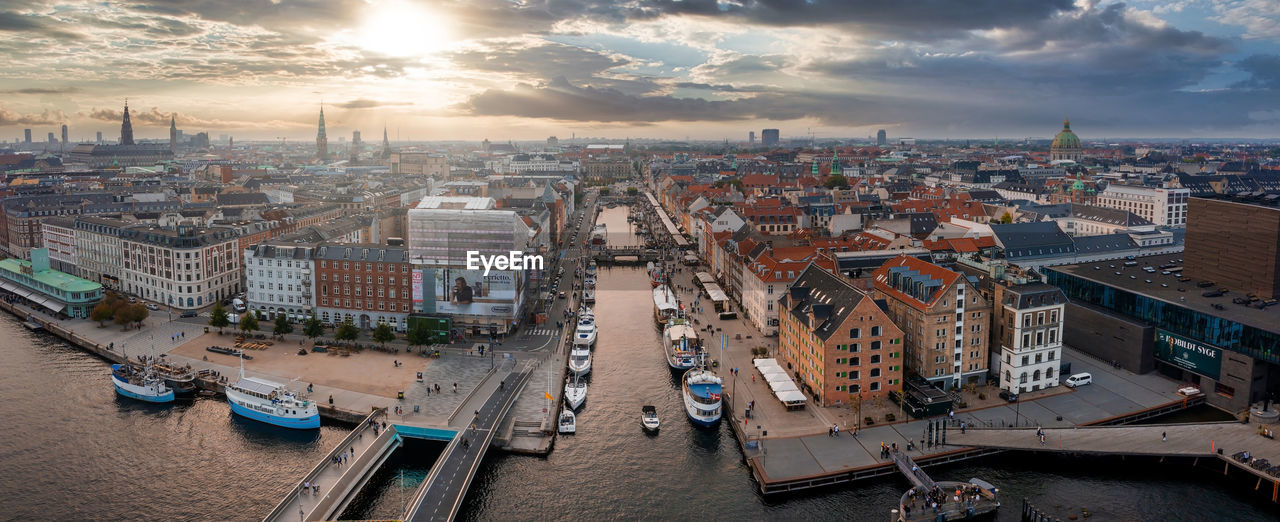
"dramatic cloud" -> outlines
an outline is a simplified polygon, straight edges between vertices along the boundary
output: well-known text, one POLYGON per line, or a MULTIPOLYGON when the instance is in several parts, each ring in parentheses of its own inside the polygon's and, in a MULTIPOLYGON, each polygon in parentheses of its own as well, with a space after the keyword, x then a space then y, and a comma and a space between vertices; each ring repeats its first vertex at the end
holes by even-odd
POLYGON ((132 115, 139 129, 166 128, 171 112, 186 129, 224 129, 243 136, 272 138, 315 126, 315 110, 327 97, 335 110, 328 122, 334 133, 389 123, 409 135, 441 139, 484 137, 496 126, 519 137, 537 137, 582 126, 598 129, 641 127, 655 135, 719 136, 728 128, 814 129, 828 136, 864 136, 882 126, 915 136, 1050 135, 1064 114, 1070 114, 1084 136, 1276 136, 1280 131, 1275 102, 1280 76, 1280 4, 1272 0, 1137 0, 1127 3, 1105 0, 626 0, 127 0, 120 2, 33 0, 0 8, 0 55, 7 65, 0 86, 6 108, 0 126, 46 125, 69 115, 73 129, 107 129, 120 121, 118 99, 146 100, 132 115))

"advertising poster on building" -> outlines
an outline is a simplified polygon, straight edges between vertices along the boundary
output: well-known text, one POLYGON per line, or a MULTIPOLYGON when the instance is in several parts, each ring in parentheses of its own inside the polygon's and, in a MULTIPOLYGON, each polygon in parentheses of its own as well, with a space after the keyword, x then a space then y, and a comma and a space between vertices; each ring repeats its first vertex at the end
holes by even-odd
POLYGON ((433 287, 436 313, 488 316, 513 316, 519 304, 518 299, 522 290, 518 272, 491 270, 486 277, 483 270, 472 270, 449 268, 436 268, 433 287))
POLYGON ((1156 329, 1155 358, 1161 361, 1215 380, 1219 380, 1222 354, 1221 349, 1162 330, 1156 329))
POLYGON ((415 269, 411 271, 412 277, 412 293, 413 307, 415 311, 421 311, 423 304, 423 271, 415 269))

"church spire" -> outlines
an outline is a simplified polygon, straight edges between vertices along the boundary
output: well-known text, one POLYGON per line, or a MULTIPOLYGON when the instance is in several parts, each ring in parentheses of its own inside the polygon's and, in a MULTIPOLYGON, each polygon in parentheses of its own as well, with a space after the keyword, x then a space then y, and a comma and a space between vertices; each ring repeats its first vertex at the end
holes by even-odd
POLYGON ((383 143, 382 158, 390 158, 390 149, 387 128, 384 124, 384 134, 383 143))
POLYGON ((325 161, 328 159, 327 140, 324 116, 323 110, 323 106, 321 105, 319 117, 317 139, 316 137, 317 151, 317 159, 320 161, 325 161))
POLYGON ((126 98, 124 108, 122 122, 120 140, 120 145, 134 145, 133 131, 126 98))
POLYGON ((171 120, 169 144, 170 151, 172 154, 176 154, 177 139, 176 118, 176 113, 171 116, 171 120))

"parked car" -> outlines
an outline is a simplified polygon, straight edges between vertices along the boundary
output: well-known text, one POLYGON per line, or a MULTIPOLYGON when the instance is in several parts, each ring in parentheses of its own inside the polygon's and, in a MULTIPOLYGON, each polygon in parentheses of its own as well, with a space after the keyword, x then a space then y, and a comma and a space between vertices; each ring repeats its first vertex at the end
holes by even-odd
POLYGON ((1065 380, 1064 384, 1068 387, 1076 387, 1089 384, 1092 382, 1092 376, 1088 373, 1080 373, 1072 375, 1065 380))
POLYGON ((130 303, 136 303, 137 301, 136 297, 130 297, 129 300, 130 303))
POLYGON ((1009 390, 1001 390, 999 397, 1009 402, 1016 402, 1018 398, 1018 394, 1009 390))
POLYGON ((1181 387, 1183 388, 1178 389, 1178 393, 1185 396, 1192 396, 1199 395, 1201 392, 1199 388, 1193 386, 1181 387))
POLYGON ((560 291, 558 294, 558 298, 563 299, 564 299, 567 297, 565 292, 564 291, 560 291))
POLYGON ((157 311, 159 310, 159 306, 153 303, 148 303, 145 305, 147 309, 153 311, 157 311))
POLYGON ((197 312, 193 310, 186 310, 188 311, 183 311, 180 315, 181 318, 184 318, 197 317, 197 312))

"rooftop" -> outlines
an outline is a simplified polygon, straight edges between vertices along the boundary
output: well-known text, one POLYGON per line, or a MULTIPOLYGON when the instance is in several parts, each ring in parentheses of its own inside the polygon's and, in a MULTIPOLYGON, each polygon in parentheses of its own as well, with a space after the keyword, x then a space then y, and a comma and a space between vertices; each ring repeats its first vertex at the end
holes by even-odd
POLYGON ((1050 267, 1045 271, 1056 271, 1152 298, 1270 332, 1280 333, 1280 306, 1273 306, 1262 309, 1234 303, 1232 299, 1239 298, 1249 299, 1246 295, 1229 290, 1218 297, 1204 297, 1205 293, 1220 288, 1216 285, 1203 288, 1197 286, 1200 280, 1180 282, 1182 253, 1138 257, 1136 266, 1124 267, 1124 259, 1050 267), (1165 275, 1161 266, 1173 265, 1177 270, 1165 275), (1148 266, 1155 269, 1155 273, 1148 273, 1143 269, 1148 266))
MULTIPOLYGON (((50 269, 34 272, 30 276, 40 283, 56 287, 68 292, 90 292, 102 289, 100 284, 55 270, 50 269)), ((0 270, 16 274, 24 274, 24 269, 29 269, 32 264, 28 261, 11 258, 0 260, 0 270)))

